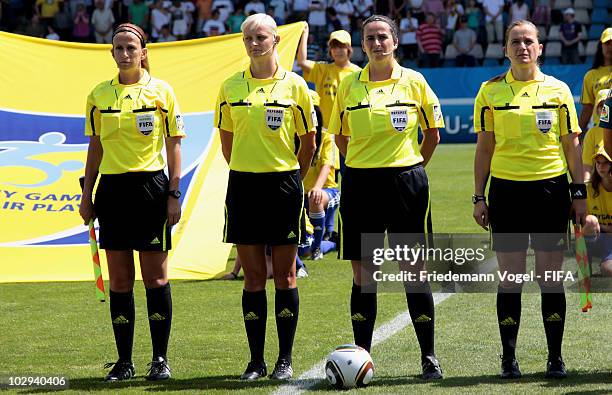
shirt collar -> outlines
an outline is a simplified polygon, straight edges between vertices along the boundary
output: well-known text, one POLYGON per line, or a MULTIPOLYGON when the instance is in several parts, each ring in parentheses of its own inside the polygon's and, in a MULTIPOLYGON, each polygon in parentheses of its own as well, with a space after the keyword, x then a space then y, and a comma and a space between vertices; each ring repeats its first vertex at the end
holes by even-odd
MULTIPOLYGON (((279 64, 275 73, 272 78, 273 79, 277 80, 281 80, 285 78, 287 71, 282 68, 279 64)), ((250 66, 246 68, 246 69, 243 73, 243 78, 248 79, 255 79, 252 75, 250 70, 250 66)))
MULTIPOLYGON (((146 85, 150 82, 151 78, 151 77, 146 69, 143 69, 143 74, 139 81, 136 83, 130 85, 146 85)), ((121 85, 119 81, 119 75, 116 75, 111 82, 112 87, 113 86, 117 85, 121 85)))
MULTIPOLYGON (((394 61, 392 74, 390 79, 393 80, 399 80, 401 77, 403 72, 402 71, 402 67, 396 62, 398 61, 394 61)), ((363 69, 360 74, 359 79, 359 81, 364 82, 370 82, 369 76, 369 72, 370 64, 368 63, 363 69)))
MULTIPOLYGON (((545 75, 538 69, 535 76, 534 81, 539 82, 543 82, 545 79, 545 75)), ((512 74, 512 73, 511 69, 509 69, 505 76, 505 80, 507 83, 511 83, 516 81, 512 74)))

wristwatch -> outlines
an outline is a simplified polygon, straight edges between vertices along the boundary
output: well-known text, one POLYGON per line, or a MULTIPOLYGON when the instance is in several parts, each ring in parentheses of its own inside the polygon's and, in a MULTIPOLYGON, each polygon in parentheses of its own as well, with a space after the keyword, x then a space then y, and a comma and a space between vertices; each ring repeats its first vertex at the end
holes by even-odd
POLYGON ((168 196, 172 197, 176 199, 179 199, 181 196, 181 191, 179 190, 171 190, 169 191, 168 192, 168 196))
POLYGON ((482 195, 478 195, 474 194, 472 197, 472 203, 475 204, 481 201, 485 201, 486 203, 486 197, 482 195))

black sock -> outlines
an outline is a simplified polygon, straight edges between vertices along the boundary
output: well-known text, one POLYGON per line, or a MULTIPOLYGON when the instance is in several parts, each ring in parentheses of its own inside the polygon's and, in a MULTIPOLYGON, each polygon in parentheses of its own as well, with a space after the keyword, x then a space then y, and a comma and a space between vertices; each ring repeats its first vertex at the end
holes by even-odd
POLYGON ((147 304, 149 323, 153 352, 153 358, 160 357, 166 358, 169 339, 170 335, 172 316, 172 301, 170 284, 168 284, 158 288, 146 289, 147 304))
POLYGON ((559 285, 552 287, 541 287, 542 292, 541 297, 541 307, 542 315, 548 348, 549 358, 561 357, 561 349, 563 337, 566 312, 566 300, 563 285, 559 285))
POLYGON ((242 301, 243 317, 249 345, 252 361, 264 361, 264 353, 265 337, 267 313, 267 304, 266 291, 264 290, 253 292, 243 290, 242 301))
POLYGON ((113 329, 119 360, 128 362, 132 360, 132 352, 134 333, 134 325, 135 313, 133 291, 121 293, 109 290, 110 302, 110 310, 113 329))
POLYGON ((351 315, 351 319, 354 336, 355 344, 365 349, 370 352, 373 333, 377 312, 377 295, 375 292, 371 293, 362 293, 362 287, 353 283, 350 303, 351 315))
POLYGON ((430 286, 428 282, 412 287, 406 288, 406 298, 409 311, 420 347, 422 356, 434 356, 434 340, 435 322, 434 305, 433 298, 430 286))
POLYGON ((282 290, 276 289, 275 300, 275 312, 277 331, 279 342, 279 359, 285 359, 291 362, 292 349, 298 321, 299 311, 299 297, 297 288, 282 290))
POLYGON ((497 301, 497 312, 499 329, 503 350, 503 356, 506 358, 515 358, 515 353, 516 345, 520 323, 521 311, 521 289, 505 289, 498 286, 497 301))

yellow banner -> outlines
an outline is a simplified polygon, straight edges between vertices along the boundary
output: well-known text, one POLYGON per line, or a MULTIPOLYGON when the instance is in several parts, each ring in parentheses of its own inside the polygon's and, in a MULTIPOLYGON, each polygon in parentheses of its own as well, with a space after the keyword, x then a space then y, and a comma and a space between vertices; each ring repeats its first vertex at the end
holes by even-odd
MULTIPOLYGON (((88 140, 84 135, 84 109, 87 95, 98 82, 114 78, 116 67, 110 53, 110 45, 83 44, 51 41, 0 32, 0 282, 88 280, 93 278, 86 226, 82 225, 78 212, 80 197, 79 177, 83 174, 88 140)), ((170 278, 206 279, 213 277, 224 270, 231 245, 222 243, 223 211, 228 169, 221 154, 219 139, 212 126, 213 110, 220 83, 232 74, 247 67, 248 61, 240 34, 211 38, 149 45, 151 74, 168 82, 173 86, 184 116, 187 136, 182 145, 182 178, 181 183, 183 216, 180 223, 173 229, 173 249, 170 259, 170 278)), ((290 70, 304 24, 298 23, 279 27, 281 38, 278 48, 281 64, 290 70)), ((100 253, 104 269, 106 259, 100 253)))

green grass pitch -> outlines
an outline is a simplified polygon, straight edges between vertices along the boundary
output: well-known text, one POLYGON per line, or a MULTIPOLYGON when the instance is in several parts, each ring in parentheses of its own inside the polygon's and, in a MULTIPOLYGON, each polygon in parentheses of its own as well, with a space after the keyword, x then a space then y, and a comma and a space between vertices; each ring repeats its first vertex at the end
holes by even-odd
MULTIPOLYGON (((237 378, 246 366, 248 351, 241 315, 240 299, 242 287, 240 281, 173 281, 174 318, 169 354, 174 379, 164 383, 149 383, 143 379, 151 351, 143 286, 139 282, 135 289, 137 316, 134 357, 138 378, 129 382, 110 385, 102 382, 104 362, 114 361, 116 356, 107 303, 95 302, 92 283, 0 284, 0 377, 10 375, 62 375, 69 378, 71 392, 134 393, 168 391, 184 394, 193 393, 221 394, 225 393, 268 394, 278 390, 278 383, 265 379, 252 383, 241 382, 237 378)), ((371 386, 348 393, 480 393, 541 393, 612 394, 612 295, 602 293, 593 295, 594 307, 589 313, 580 313, 577 293, 567 293, 568 312, 563 351, 570 377, 561 381, 545 380, 546 345, 540 313, 540 298, 538 293, 523 294, 523 311, 517 354, 524 377, 520 380, 509 382, 498 380, 501 348, 495 314, 495 294, 454 294, 436 307, 436 347, 445 375, 442 381, 424 382, 418 377, 420 370, 418 345, 413 329, 409 326, 372 349, 376 370, 371 386)), ((348 310, 351 280, 349 263, 335 260, 331 253, 319 262, 306 261, 311 277, 298 280, 301 309, 294 351, 295 377, 309 370, 339 344, 353 342, 348 310)), ((427 169, 430 176, 434 230, 438 232, 479 232, 472 218, 471 195, 473 191, 472 169, 474 145, 444 145, 439 147, 427 169)), ((406 310, 405 295, 396 293, 381 293, 379 297, 377 327, 406 310)), ((276 329, 272 312, 274 308, 273 284, 269 282, 266 357, 269 367, 273 366, 277 352, 276 329)), ((310 380, 311 391, 329 393, 329 389, 325 383, 310 380)), ((14 392, 29 392, 24 388, 14 392)))

